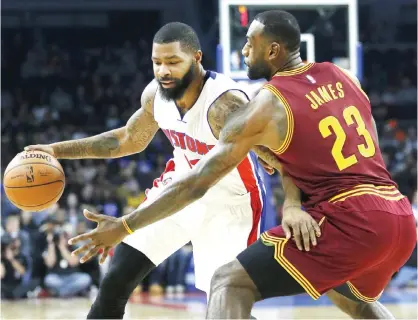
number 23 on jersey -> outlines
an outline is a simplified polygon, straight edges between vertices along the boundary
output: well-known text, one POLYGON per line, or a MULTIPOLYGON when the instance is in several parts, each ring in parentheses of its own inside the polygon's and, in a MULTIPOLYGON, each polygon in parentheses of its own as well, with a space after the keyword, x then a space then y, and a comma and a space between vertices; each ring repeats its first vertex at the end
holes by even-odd
MULTIPOLYGON (((322 119, 319 124, 319 130, 323 138, 327 138, 332 135, 331 128, 336 138, 331 151, 333 157, 339 170, 341 171, 352 166, 358 162, 357 156, 353 153, 347 157, 343 155, 343 148, 347 137, 342 124, 335 116, 329 116, 322 119)), ((354 106, 349 106, 343 110, 343 117, 346 125, 350 126, 354 124, 358 127, 356 129, 358 135, 364 137, 364 143, 357 146, 360 155, 366 158, 374 156, 376 151, 373 139, 367 129, 358 109, 354 106)))

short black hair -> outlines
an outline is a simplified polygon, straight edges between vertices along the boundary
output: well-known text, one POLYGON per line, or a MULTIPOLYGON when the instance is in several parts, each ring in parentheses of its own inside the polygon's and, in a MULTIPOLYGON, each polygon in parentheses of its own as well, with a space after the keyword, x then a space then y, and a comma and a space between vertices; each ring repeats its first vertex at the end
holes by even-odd
POLYGON ((297 20, 293 15, 288 12, 280 10, 271 10, 269 11, 265 11, 257 15, 254 19, 265 25, 264 26, 264 31, 268 37, 269 37, 274 41, 284 44, 289 51, 293 51, 299 49, 300 45, 300 27, 297 20))
POLYGON ((179 42, 184 50, 195 52, 201 49, 200 42, 196 33, 194 29, 188 25, 180 22, 171 22, 161 27, 155 35, 153 41, 155 43, 161 44, 165 44, 175 42, 179 42))

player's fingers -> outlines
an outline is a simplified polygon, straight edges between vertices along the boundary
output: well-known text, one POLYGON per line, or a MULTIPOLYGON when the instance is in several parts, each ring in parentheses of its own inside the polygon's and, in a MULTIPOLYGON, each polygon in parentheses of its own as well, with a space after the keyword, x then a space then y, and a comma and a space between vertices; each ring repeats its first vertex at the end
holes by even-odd
POLYGON ((286 237, 286 239, 290 239, 291 237, 291 231, 287 223, 286 222, 282 222, 282 227, 286 237))
POLYGON ((94 213, 91 212, 86 209, 84 209, 83 212, 84 215, 88 220, 96 222, 102 221, 103 219, 102 215, 94 213))
POLYGON ((319 225, 313 218, 312 220, 312 226, 315 232, 316 236, 316 237, 320 237, 321 235, 321 230, 319 225))
POLYGON ((39 145, 31 145, 24 147, 25 152, 26 151, 30 151, 42 149, 43 148, 39 145))
POLYGON ((83 234, 72 238, 68 240, 68 244, 72 245, 78 243, 78 242, 91 239, 91 237, 95 234, 95 230, 93 230, 91 231, 83 234))
POLYGON ((100 259, 99 263, 102 264, 104 263, 108 255, 111 248, 112 247, 105 247, 103 252, 100 258, 100 259))
POLYGON ((260 163, 265 171, 270 175, 272 175, 274 172, 274 168, 262 159, 260 158, 258 158, 259 163, 260 163))
POLYGON ((274 173, 274 169, 272 168, 265 168, 265 170, 269 175, 273 175, 274 173))
POLYGON ((89 244, 86 244, 75 250, 71 253, 74 257, 75 256, 83 253, 90 249, 93 245, 92 243, 87 243, 89 244))
POLYGON ((299 226, 296 222, 292 227, 293 235, 294 238, 297 246, 299 250, 303 251, 303 249, 301 237, 301 231, 299 226))
POLYGON ((315 229, 314 229, 313 225, 308 222, 307 223, 307 228, 308 226, 310 240, 313 246, 316 246, 317 244, 315 229))
POLYGON ((258 161, 261 162, 259 163, 263 165, 263 167, 268 166, 270 166, 266 163, 268 162, 265 162, 262 158, 258 157, 258 161))
POLYGON ((303 243, 305 250, 308 251, 310 250, 310 236, 307 224, 306 223, 302 223, 301 226, 301 231, 303 243))
POLYGON ((96 256, 101 248, 100 246, 96 246, 92 248, 80 259, 80 263, 83 263, 89 260, 93 257, 96 256))

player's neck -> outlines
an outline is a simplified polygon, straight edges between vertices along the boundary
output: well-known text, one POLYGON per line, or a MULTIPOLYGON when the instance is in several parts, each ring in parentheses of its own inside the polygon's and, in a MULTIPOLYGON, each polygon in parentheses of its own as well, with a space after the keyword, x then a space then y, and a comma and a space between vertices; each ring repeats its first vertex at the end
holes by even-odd
POLYGON ((278 72, 280 72, 292 70, 300 67, 304 65, 304 63, 300 56, 300 52, 299 51, 295 51, 291 53, 290 53, 287 58, 285 62, 275 71, 273 75, 277 73, 278 72))
POLYGON ((175 101, 178 108, 182 109, 183 112, 188 112, 186 111, 193 107, 199 97, 204 85, 206 72, 202 66, 200 66, 195 79, 189 86, 181 98, 175 101))

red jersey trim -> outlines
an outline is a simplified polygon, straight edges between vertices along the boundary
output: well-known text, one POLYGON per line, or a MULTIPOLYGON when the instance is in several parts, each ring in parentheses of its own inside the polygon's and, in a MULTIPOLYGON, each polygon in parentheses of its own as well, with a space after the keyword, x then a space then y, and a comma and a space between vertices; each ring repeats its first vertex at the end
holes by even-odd
POLYGON ((283 154, 288 148, 292 140, 294 129, 294 117, 289 104, 282 94, 281 94, 277 88, 270 84, 266 84, 263 88, 268 90, 273 93, 276 97, 283 105, 285 109, 288 126, 285 138, 281 146, 277 149, 276 150, 272 149, 271 150, 277 154, 283 154))
POLYGON ((252 227, 247 240, 247 246, 249 246, 257 240, 258 236, 258 230, 262 214, 263 208, 263 202, 260 195, 260 190, 261 186, 259 186, 256 176, 255 170, 252 165, 248 155, 237 167, 238 172, 243 183, 248 193, 250 193, 250 200, 252 211, 253 220, 252 227))
POLYGON ((309 63, 307 64, 302 66, 294 69, 285 71, 278 72, 272 77, 285 76, 292 76, 304 73, 312 67, 313 67, 314 63, 309 63))

